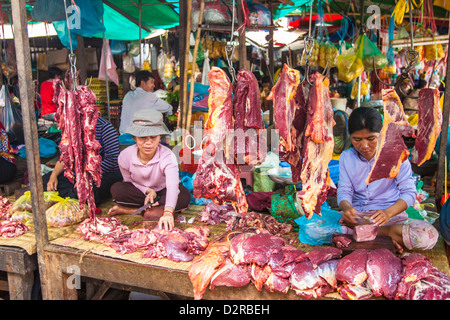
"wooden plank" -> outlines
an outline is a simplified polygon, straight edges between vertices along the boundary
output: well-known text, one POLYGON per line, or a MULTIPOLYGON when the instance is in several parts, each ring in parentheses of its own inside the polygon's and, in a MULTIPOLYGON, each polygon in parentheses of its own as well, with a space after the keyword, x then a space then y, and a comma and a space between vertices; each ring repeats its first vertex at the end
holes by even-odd
POLYGON ((77 67, 79 70, 79 75, 81 84, 85 84, 86 79, 87 77, 86 58, 84 40, 83 36, 77 35, 77 43, 78 45, 76 50, 77 62, 77 67))
POLYGON ((32 289, 34 282, 34 272, 29 272, 25 274, 19 274, 10 272, 12 273, 8 273, 8 283, 10 300, 31 300, 32 289))
POLYGON ((23 121, 25 144, 27 151, 27 165, 30 181, 32 182, 30 186, 33 210, 33 218, 35 229, 38 260, 42 287, 46 287, 46 271, 43 259, 43 251, 44 247, 48 242, 48 234, 46 222, 43 192, 43 185, 40 164, 40 157, 34 103, 34 91, 32 85, 32 75, 30 51, 29 41, 27 33, 27 23, 26 0, 18 0, 11 2, 12 15, 14 30, 14 40, 16 51, 16 57, 20 91, 20 97, 23 121))
POLYGON ((16 247, 12 247, 0 246, 0 270, 8 272, 12 272, 20 274, 25 274, 33 271, 38 269, 37 261, 37 255, 35 254, 31 256, 23 249, 16 247))

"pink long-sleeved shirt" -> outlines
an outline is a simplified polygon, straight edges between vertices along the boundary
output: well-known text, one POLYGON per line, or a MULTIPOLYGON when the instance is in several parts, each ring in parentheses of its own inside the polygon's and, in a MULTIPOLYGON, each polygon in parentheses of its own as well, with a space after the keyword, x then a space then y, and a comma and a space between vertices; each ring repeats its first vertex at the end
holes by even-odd
POLYGON ((153 159, 146 164, 142 164, 137 155, 138 149, 136 145, 132 145, 123 150, 118 157, 118 161, 124 182, 130 182, 145 194, 146 190, 150 188, 158 192, 164 188, 167 189, 165 206, 169 206, 175 208, 177 202, 179 191, 179 173, 177 159, 173 152, 168 148, 162 145, 159 145, 153 159))

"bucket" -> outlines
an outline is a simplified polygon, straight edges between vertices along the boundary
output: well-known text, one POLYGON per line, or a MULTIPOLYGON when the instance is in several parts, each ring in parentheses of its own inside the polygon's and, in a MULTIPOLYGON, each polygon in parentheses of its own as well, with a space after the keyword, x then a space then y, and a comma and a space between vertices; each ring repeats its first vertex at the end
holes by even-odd
POLYGON ((295 231, 298 227, 294 220, 304 215, 304 213, 298 198, 297 193, 295 186, 288 185, 285 189, 284 193, 274 193, 271 198, 271 215, 277 219, 277 221, 284 223, 289 223, 294 226, 295 231))

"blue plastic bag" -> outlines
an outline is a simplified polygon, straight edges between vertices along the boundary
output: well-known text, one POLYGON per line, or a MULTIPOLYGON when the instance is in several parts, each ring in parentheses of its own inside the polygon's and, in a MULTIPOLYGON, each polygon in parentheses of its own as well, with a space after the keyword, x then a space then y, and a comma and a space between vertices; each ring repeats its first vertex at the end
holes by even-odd
MULTIPOLYGON (((38 139, 39 145, 39 149, 40 157, 45 158, 49 158, 55 155, 57 151, 57 147, 58 147, 55 141, 48 139, 44 138, 40 138, 38 139)), ((19 150, 18 155, 23 158, 26 158, 26 147, 23 147, 19 150)))
POLYGON ((326 201, 321 207, 322 216, 315 214, 309 219, 303 216, 294 220, 299 226, 298 229, 298 237, 300 242, 310 245, 318 245, 331 244, 334 233, 342 233, 342 228, 339 222, 341 214, 337 211, 331 209, 326 201))

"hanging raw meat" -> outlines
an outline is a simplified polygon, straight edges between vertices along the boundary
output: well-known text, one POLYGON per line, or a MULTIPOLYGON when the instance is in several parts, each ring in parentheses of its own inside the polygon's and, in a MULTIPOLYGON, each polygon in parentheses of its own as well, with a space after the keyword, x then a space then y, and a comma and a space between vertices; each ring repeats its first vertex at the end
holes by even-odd
POLYGON ((421 165, 430 158, 434 150, 437 138, 438 138, 441 131, 442 121, 442 114, 439 101, 439 93, 438 89, 432 88, 424 88, 419 91, 418 98, 418 121, 416 138, 414 147, 411 151, 411 161, 419 166, 421 165))
POLYGON ((274 120, 274 126, 278 131, 280 136, 279 141, 279 145, 280 153, 290 152, 294 150, 295 146, 293 137, 291 135, 291 128, 296 109, 295 97, 300 81, 300 74, 298 70, 292 69, 285 64, 282 70, 278 80, 267 97, 267 100, 273 100, 274 120))
POLYGON ((319 73, 312 75, 313 85, 310 90, 307 108, 307 113, 306 126, 302 144, 302 148, 304 148, 304 157, 301 174, 302 190, 297 193, 306 217, 311 218, 314 212, 320 216, 320 209, 322 204, 326 199, 331 180, 329 174, 328 165, 332 158, 334 144, 333 127, 335 123, 333 117, 333 112, 328 88, 324 82, 324 77, 319 73))
POLYGON ((369 175, 366 181, 367 184, 383 178, 390 179, 395 178, 398 174, 401 164, 408 158, 409 152, 407 147, 404 142, 403 137, 414 137, 414 129, 409 123, 404 113, 402 104, 396 92, 392 89, 382 90, 384 111, 384 120, 382 129, 380 133, 378 148, 375 157, 375 162, 369 175))
POLYGON ((214 66, 208 75, 210 83, 210 93, 208 103, 210 112, 205 123, 206 137, 205 145, 201 159, 199 161, 198 166, 193 184, 193 193, 196 198, 205 198, 210 199, 217 204, 221 205, 228 201, 230 201, 238 214, 242 215, 249 209, 240 178, 240 170, 238 165, 234 161, 234 154, 230 154, 231 146, 232 141, 227 141, 227 136, 233 128, 233 112, 231 100, 231 84, 227 76, 223 70, 214 66))
MULTIPOLYGON (((96 187, 100 187, 102 172, 101 167, 100 144, 96 139, 96 126, 97 120, 100 114, 96 104, 96 97, 89 87, 84 85, 78 85, 77 90, 65 90, 60 79, 54 80, 55 92, 54 100, 57 100, 58 108, 55 118, 61 131, 61 141, 59 145, 61 155, 60 159, 64 165, 64 174, 72 183, 76 183, 78 197, 80 205, 88 204, 89 208, 89 215, 91 219, 95 218, 96 205, 94 195, 92 190, 95 182, 96 187)), ((68 86, 73 86, 69 71, 66 76, 68 86)))
POLYGON ((264 133, 264 126, 262 118, 260 95, 258 83, 256 78, 252 72, 248 70, 240 70, 237 75, 237 78, 233 103, 234 107, 234 114, 235 154, 239 155, 243 155, 243 164, 238 157, 238 164, 258 165, 264 161, 267 150, 266 136, 264 133))

